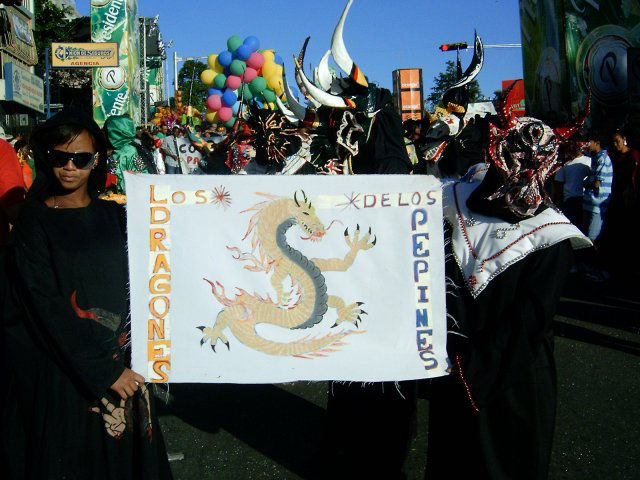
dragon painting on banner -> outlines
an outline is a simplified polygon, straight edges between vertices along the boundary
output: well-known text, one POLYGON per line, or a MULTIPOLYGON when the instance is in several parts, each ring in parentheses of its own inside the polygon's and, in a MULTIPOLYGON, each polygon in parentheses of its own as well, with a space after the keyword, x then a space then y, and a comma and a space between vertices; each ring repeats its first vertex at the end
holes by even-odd
POLYGON ((351 267, 359 251, 371 249, 376 243, 375 236, 370 244, 371 230, 360 238, 359 224, 351 238, 346 228, 343 236, 350 251, 341 259, 310 259, 287 243, 286 232, 296 224, 306 235, 305 240, 320 241, 326 233, 326 229, 316 214, 315 210, 303 190, 301 202, 295 193, 293 199, 261 194, 269 199, 249 209, 257 212, 250 220, 244 239, 252 234, 252 252, 259 251, 259 259, 252 253, 243 253, 238 247, 230 248, 236 252, 235 259, 252 262, 245 269, 257 272, 272 273, 270 282, 276 293, 276 300, 249 294, 243 290, 234 299, 226 298, 223 285, 208 280, 214 296, 225 308, 219 313, 213 328, 199 327, 205 333, 201 342, 210 341, 213 351, 219 339, 229 348, 229 341, 221 331, 228 327, 235 337, 248 347, 273 355, 318 356, 334 351, 331 347, 335 348, 343 345, 342 340, 353 332, 348 329, 314 338, 305 338, 289 343, 278 343, 260 337, 254 327, 259 323, 267 323, 290 329, 307 329, 321 322, 329 307, 336 309, 337 317, 334 327, 346 322, 357 326, 367 312, 362 309, 363 302, 347 304, 341 297, 327 294, 328 289, 323 272, 330 271, 345 272, 351 267), (292 290, 286 291, 283 286, 288 277, 292 290), (290 302, 295 294, 296 302, 290 302))
POLYGON ((444 260, 440 183, 431 177, 389 176, 335 177, 271 177, 266 189, 263 177, 169 176, 127 175, 131 187, 128 206, 130 270, 131 274, 133 367, 154 382, 205 382, 266 383, 300 380, 329 380, 376 381, 434 377, 446 374, 449 367, 445 345, 444 260))

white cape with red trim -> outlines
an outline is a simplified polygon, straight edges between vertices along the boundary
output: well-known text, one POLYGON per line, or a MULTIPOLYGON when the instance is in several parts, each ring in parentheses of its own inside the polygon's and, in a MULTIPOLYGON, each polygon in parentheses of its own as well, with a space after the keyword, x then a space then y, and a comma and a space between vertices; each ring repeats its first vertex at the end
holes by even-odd
POLYGON ((476 181, 471 183, 459 182, 450 183, 443 188, 443 197, 444 217, 452 228, 452 244, 454 257, 465 278, 465 283, 474 299, 484 290, 491 281, 510 266, 536 251, 544 249, 569 239, 574 249, 590 247, 592 244, 588 238, 562 214, 550 208, 531 218, 524 219, 514 225, 498 218, 485 216, 471 211, 467 208, 467 199, 480 183, 476 181))

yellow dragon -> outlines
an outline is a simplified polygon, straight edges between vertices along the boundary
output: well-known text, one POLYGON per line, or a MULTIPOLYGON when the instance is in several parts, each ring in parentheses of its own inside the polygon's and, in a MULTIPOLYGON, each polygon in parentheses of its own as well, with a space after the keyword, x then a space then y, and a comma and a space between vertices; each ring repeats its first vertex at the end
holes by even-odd
POLYGON ((317 216, 314 208, 302 190, 300 200, 297 192, 290 198, 261 193, 257 194, 268 199, 242 212, 255 211, 249 222, 248 228, 243 240, 253 233, 251 241, 252 253, 244 253, 237 247, 227 247, 237 260, 252 262, 243 268, 252 271, 269 273, 273 271, 270 282, 276 293, 275 303, 269 296, 262 298, 256 294, 252 295, 241 289, 234 299, 227 298, 222 284, 205 279, 211 286, 214 297, 226 307, 218 314, 214 327, 197 326, 203 333, 201 345, 209 341, 214 352, 218 339, 230 349, 229 341, 223 332, 228 327, 235 338, 250 348, 272 355, 305 357, 321 356, 344 344, 340 340, 355 332, 349 329, 312 338, 307 337, 293 342, 275 342, 259 336, 255 325, 262 323, 272 324, 288 329, 306 329, 320 323, 329 308, 336 309, 338 318, 332 328, 344 322, 351 322, 357 327, 365 312, 361 307, 363 302, 347 303, 340 297, 328 294, 323 272, 332 271, 344 272, 351 267, 359 251, 372 249, 376 242, 376 237, 372 235, 370 228, 362 237, 359 224, 352 235, 345 228, 344 237, 349 250, 344 258, 320 259, 309 259, 287 243, 286 232, 296 224, 304 233, 303 240, 320 241, 328 230, 317 216), (293 305, 289 305, 291 292, 285 291, 285 281, 288 277, 300 296, 293 305), (259 259, 254 253, 258 250, 259 259))

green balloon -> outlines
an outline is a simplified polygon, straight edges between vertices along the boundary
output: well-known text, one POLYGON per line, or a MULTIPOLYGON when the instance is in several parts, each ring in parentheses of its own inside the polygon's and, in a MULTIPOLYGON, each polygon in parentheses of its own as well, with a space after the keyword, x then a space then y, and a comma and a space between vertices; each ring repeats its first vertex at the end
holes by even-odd
MULTIPOLYGON (((245 84, 243 84, 242 89, 242 95, 244 96, 244 100, 247 101, 251 100, 254 96, 249 85, 245 84)), ((240 98, 241 94, 239 91, 238 97, 240 98)))
POLYGON ((219 74, 215 76, 213 84, 216 89, 223 90, 225 89, 227 79, 225 75, 220 73, 221 74, 219 74))
POLYGON ((245 73, 246 69, 246 64, 243 60, 236 59, 231 62, 230 70, 232 74, 237 76, 241 76, 245 73))
POLYGON ((262 92, 267 88, 267 84, 266 80, 262 77, 256 77, 250 84, 251 91, 256 95, 262 92))
POLYGON ((236 49, 243 44, 243 40, 238 36, 235 35, 228 38, 227 43, 228 50, 233 53, 235 53, 236 49))
POLYGON ((274 91, 270 89, 265 89, 262 93, 266 101, 270 103, 275 102, 276 98, 276 95, 274 91))
POLYGON ((233 127, 236 121, 236 119, 237 118, 233 117, 231 119, 224 123, 225 126, 231 128, 229 127, 233 127))

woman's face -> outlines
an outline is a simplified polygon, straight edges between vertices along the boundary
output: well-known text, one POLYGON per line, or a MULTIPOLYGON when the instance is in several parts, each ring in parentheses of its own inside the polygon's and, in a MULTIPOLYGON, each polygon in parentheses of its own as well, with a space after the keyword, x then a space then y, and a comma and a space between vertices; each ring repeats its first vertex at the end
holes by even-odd
MULTIPOLYGON (((63 189, 70 191, 74 191, 82 188, 86 188, 91 171, 97 163, 97 158, 85 168, 78 168, 71 159, 63 167, 54 167, 53 172, 63 189)), ((95 154, 96 150, 94 146, 92 138, 88 131, 84 130, 69 143, 54 146, 53 150, 72 153, 78 153, 83 152, 95 154)))
POLYGON ((614 134, 612 138, 612 142, 614 147, 617 152, 622 152, 625 150, 626 144, 625 138, 618 134, 614 134))

